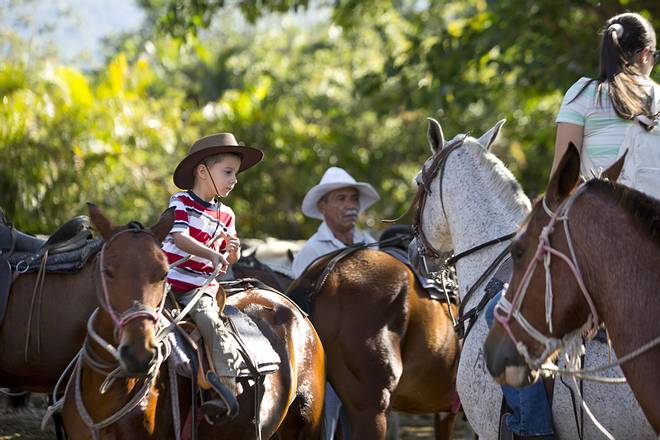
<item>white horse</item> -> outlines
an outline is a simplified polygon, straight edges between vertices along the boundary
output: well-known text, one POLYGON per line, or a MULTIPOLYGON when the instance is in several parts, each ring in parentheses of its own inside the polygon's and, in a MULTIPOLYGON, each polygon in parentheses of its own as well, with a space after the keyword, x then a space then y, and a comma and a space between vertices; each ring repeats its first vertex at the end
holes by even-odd
MULTIPOLYGON (((479 139, 462 135, 457 136, 451 141, 445 142, 440 123, 429 118, 428 138, 433 155, 425 164, 417 180, 421 185, 421 175, 431 167, 434 157, 447 147, 444 168, 428 184, 427 200, 420 206, 419 219, 420 234, 424 235, 427 244, 441 252, 447 252, 453 249, 456 254, 516 231, 530 210, 530 202, 512 174, 489 150, 505 120, 500 121, 479 139), (454 149, 450 147, 464 138, 463 144, 454 149)), ((457 389, 468 421, 480 438, 497 439, 502 392, 488 372, 484 361, 483 346, 488 330, 483 310, 463 344, 457 379, 457 389)), ((627 384, 610 385, 585 381, 581 392, 587 405, 601 424, 618 439, 657 439, 627 384)), ((563 439, 579 439, 576 418, 582 420, 579 397, 570 379, 565 379, 566 386, 557 378, 554 385, 553 414, 556 434, 563 439), (577 408, 575 413, 568 385, 574 390, 577 408)), ((481 249, 459 260, 456 265, 461 300, 484 271, 509 244, 505 241, 481 249)), ((585 367, 606 364, 609 359, 606 343, 588 342, 585 367)), ((599 439, 605 437, 584 412, 584 439, 599 439)), ((465 311, 475 307, 484 296, 484 282, 465 305, 465 311)), ((411 256, 417 261, 416 249, 419 242, 417 237, 411 245, 411 256)), ((621 369, 615 369, 609 375, 622 377, 621 369)))

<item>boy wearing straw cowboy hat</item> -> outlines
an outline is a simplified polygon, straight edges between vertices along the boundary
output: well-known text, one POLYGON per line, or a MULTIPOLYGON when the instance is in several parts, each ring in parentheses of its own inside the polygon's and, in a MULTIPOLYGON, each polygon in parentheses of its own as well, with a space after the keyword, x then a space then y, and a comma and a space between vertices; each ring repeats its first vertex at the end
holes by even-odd
MULTIPOLYGON (((292 269, 295 277, 299 277, 309 264, 321 256, 334 251, 356 243, 372 243, 376 241, 370 234, 355 227, 358 215, 368 208, 380 198, 378 194, 372 186, 367 183, 357 181, 343 169, 338 167, 330 167, 324 174, 320 182, 309 190, 304 198, 302 205, 302 210, 305 215, 322 221, 317 231, 304 245, 293 261, 292 269)), ((324 439, 333 439, 342 404, 335 391, 328 382, 326 389, 324 416, 324 439)), ((342 431, 345 439, 350 438, 345 414, 342 411, 342 431)))
POLYGON ((258 149, 238 144, 232 133, 220 133, 201 138, 193 143, 187 155, 177 166, 173 176, 174 183, 183 190, 171 196, 169 206, 175 208, 175 219, 173 227, 162 246, 170 265, 179 262, 178 266, 170 268, 167 279, 178 303, 184 307, 203 289, 202 295, 188 314, 196 324, 209 349, 217 377, 211 373, 206 375, 223 400, 211 400, 204 403, 203 410, 209 421, 216 422, 227 416, 234 416, 238 409, 235 380, 241 361, 236 344, 220 318, 220 311, 215 297, 219 286, 216 280, 207 281, 217 267, 222 274, 239 258, 240 242, 236 234, 235 215, 232 209, 220 202, 219 198, 227 197, 237 183, 237 174, 257 164, 264 154, 258 149))

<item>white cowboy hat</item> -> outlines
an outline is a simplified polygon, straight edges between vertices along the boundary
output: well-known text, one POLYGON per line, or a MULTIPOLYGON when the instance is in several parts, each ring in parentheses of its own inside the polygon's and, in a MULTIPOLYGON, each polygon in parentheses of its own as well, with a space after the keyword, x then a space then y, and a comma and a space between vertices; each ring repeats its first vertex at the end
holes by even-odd
POLYGON ((324 174, 320 182, 309 190, 305 196, 302 203, 302 210, 305 215, 312 218, 323 220, 323 216, 318 207, 319 200, 326 194, 334 190, 342 188, 351 187, 356 188, 359 193, 360 214, 380 198, 377 192, 370 184, 363 182, 358 182, 342 168, 336 167, 330 167, 324 174))

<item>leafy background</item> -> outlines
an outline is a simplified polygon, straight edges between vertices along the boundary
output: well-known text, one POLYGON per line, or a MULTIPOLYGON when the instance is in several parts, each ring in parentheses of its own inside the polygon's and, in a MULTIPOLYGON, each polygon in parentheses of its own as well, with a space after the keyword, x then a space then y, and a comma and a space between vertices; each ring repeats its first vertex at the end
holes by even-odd
POLYGON ((640 11, 660 29, 660 2, 653 0, 583 0, 345 1, 265 0, 258 2, 211 0, 138 0, 147 17, 140 28, 105 42, 106 59, 99 68, 85 69, 61 61, 46 47, 36 47, 9 27, 0 30, 0 203, 17 227, 35 233, 48 233, 71 216, 85 213, 84 202, 93 201, 119 223, 137 219, 150 224, 167 205, 169 195, 175 191, 170 174, 195 138, 214 132, 232 131, 245 143, 263 148, 267 158, 257 167, 239 176, 239 184, 227 201, 237 212, 241 236, 299 239, 311 235, 319 222, 303 217, 299 207, 306 190, 317 182, 328 165, 344 166, 359 180, 371 182, 383 197, 362 220, 368 228, 383 229, 379 219, 394 217, 405 211, 414 194, 413 177, 429 153, 426 141, 426 116, 439 119, 448 138, 464 131, 479 135, 503 117, 508 120, 494 150, 512 170, 531 197, 543 191, 552 160, 555 132, 554 119, 564 92, 577 78, 596 74, 598 31, 608 17, 626 10, 640 11))

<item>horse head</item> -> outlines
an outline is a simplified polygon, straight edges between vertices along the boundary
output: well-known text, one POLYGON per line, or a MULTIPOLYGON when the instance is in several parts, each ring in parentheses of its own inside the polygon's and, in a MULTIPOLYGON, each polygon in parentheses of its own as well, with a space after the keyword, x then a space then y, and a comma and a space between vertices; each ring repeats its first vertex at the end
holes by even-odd
POLYGON ((123 226, 115 226, 96 206, 89 204, 90 219, 105 242, 99 254, 97 289, 102 310, 99 314, 97 331, 99 335, 107 340, 114 338, 118 348, 113 353, 125 373, 132 376, 143 375, 148 372, 156 355, 155 325, 159 319, 164 303, 168 262, 160 246, 172 227, 174 218, 172 210, 165 211, 157 223, 146 229, 136 221, 123 226))
POLYGON ((418 186, 417 201, 417 210, 413 226, 415 237, 409 248, 409 257, 422 272, 430 263, 427 258, 433 257, 437 259, 451 251, 455 245, 452 239, 448 205, 460 199, 458 193, 471 191, 476 196, 488 189, 475 186, 480 183, 486 185, 491 183, 478 176, 480 163, 489 165, 480 169, 493 173, 498 173, 506 178, 503 185, 516 186, 516 203, 524 209, 529 209, 529 203, 509 171, 489 150, 496 139, 505 120, 501 120, 478 139, 464 134, 460 134, 446 142, 440 123, 428 117, 427 138, 432 154, 423 165, 415 180, 418 186))
MULTIPOLYGON (((495 323, 489 334, 485 344, 485 350, 488 369, 498 382, 516 386, 526 385, 537 377, 539 367, 565 345, 575 341, 581 343, 583 334, 594 330, 598 323, 598 314, 582 278, 568 225, 568 217, 572 207, 584 202, 584 198, 577 198, 589 188, 585 184, 574 190, 579 182, 580 158, 577 148, 571 143, 551 179, 544 196, 539 198, 511 245, 511 255, 513 263, 513 273, 510 286, 495 310, 495 323)), ((602 175, 611 180, 617 180, 625 155, 602 175)))

